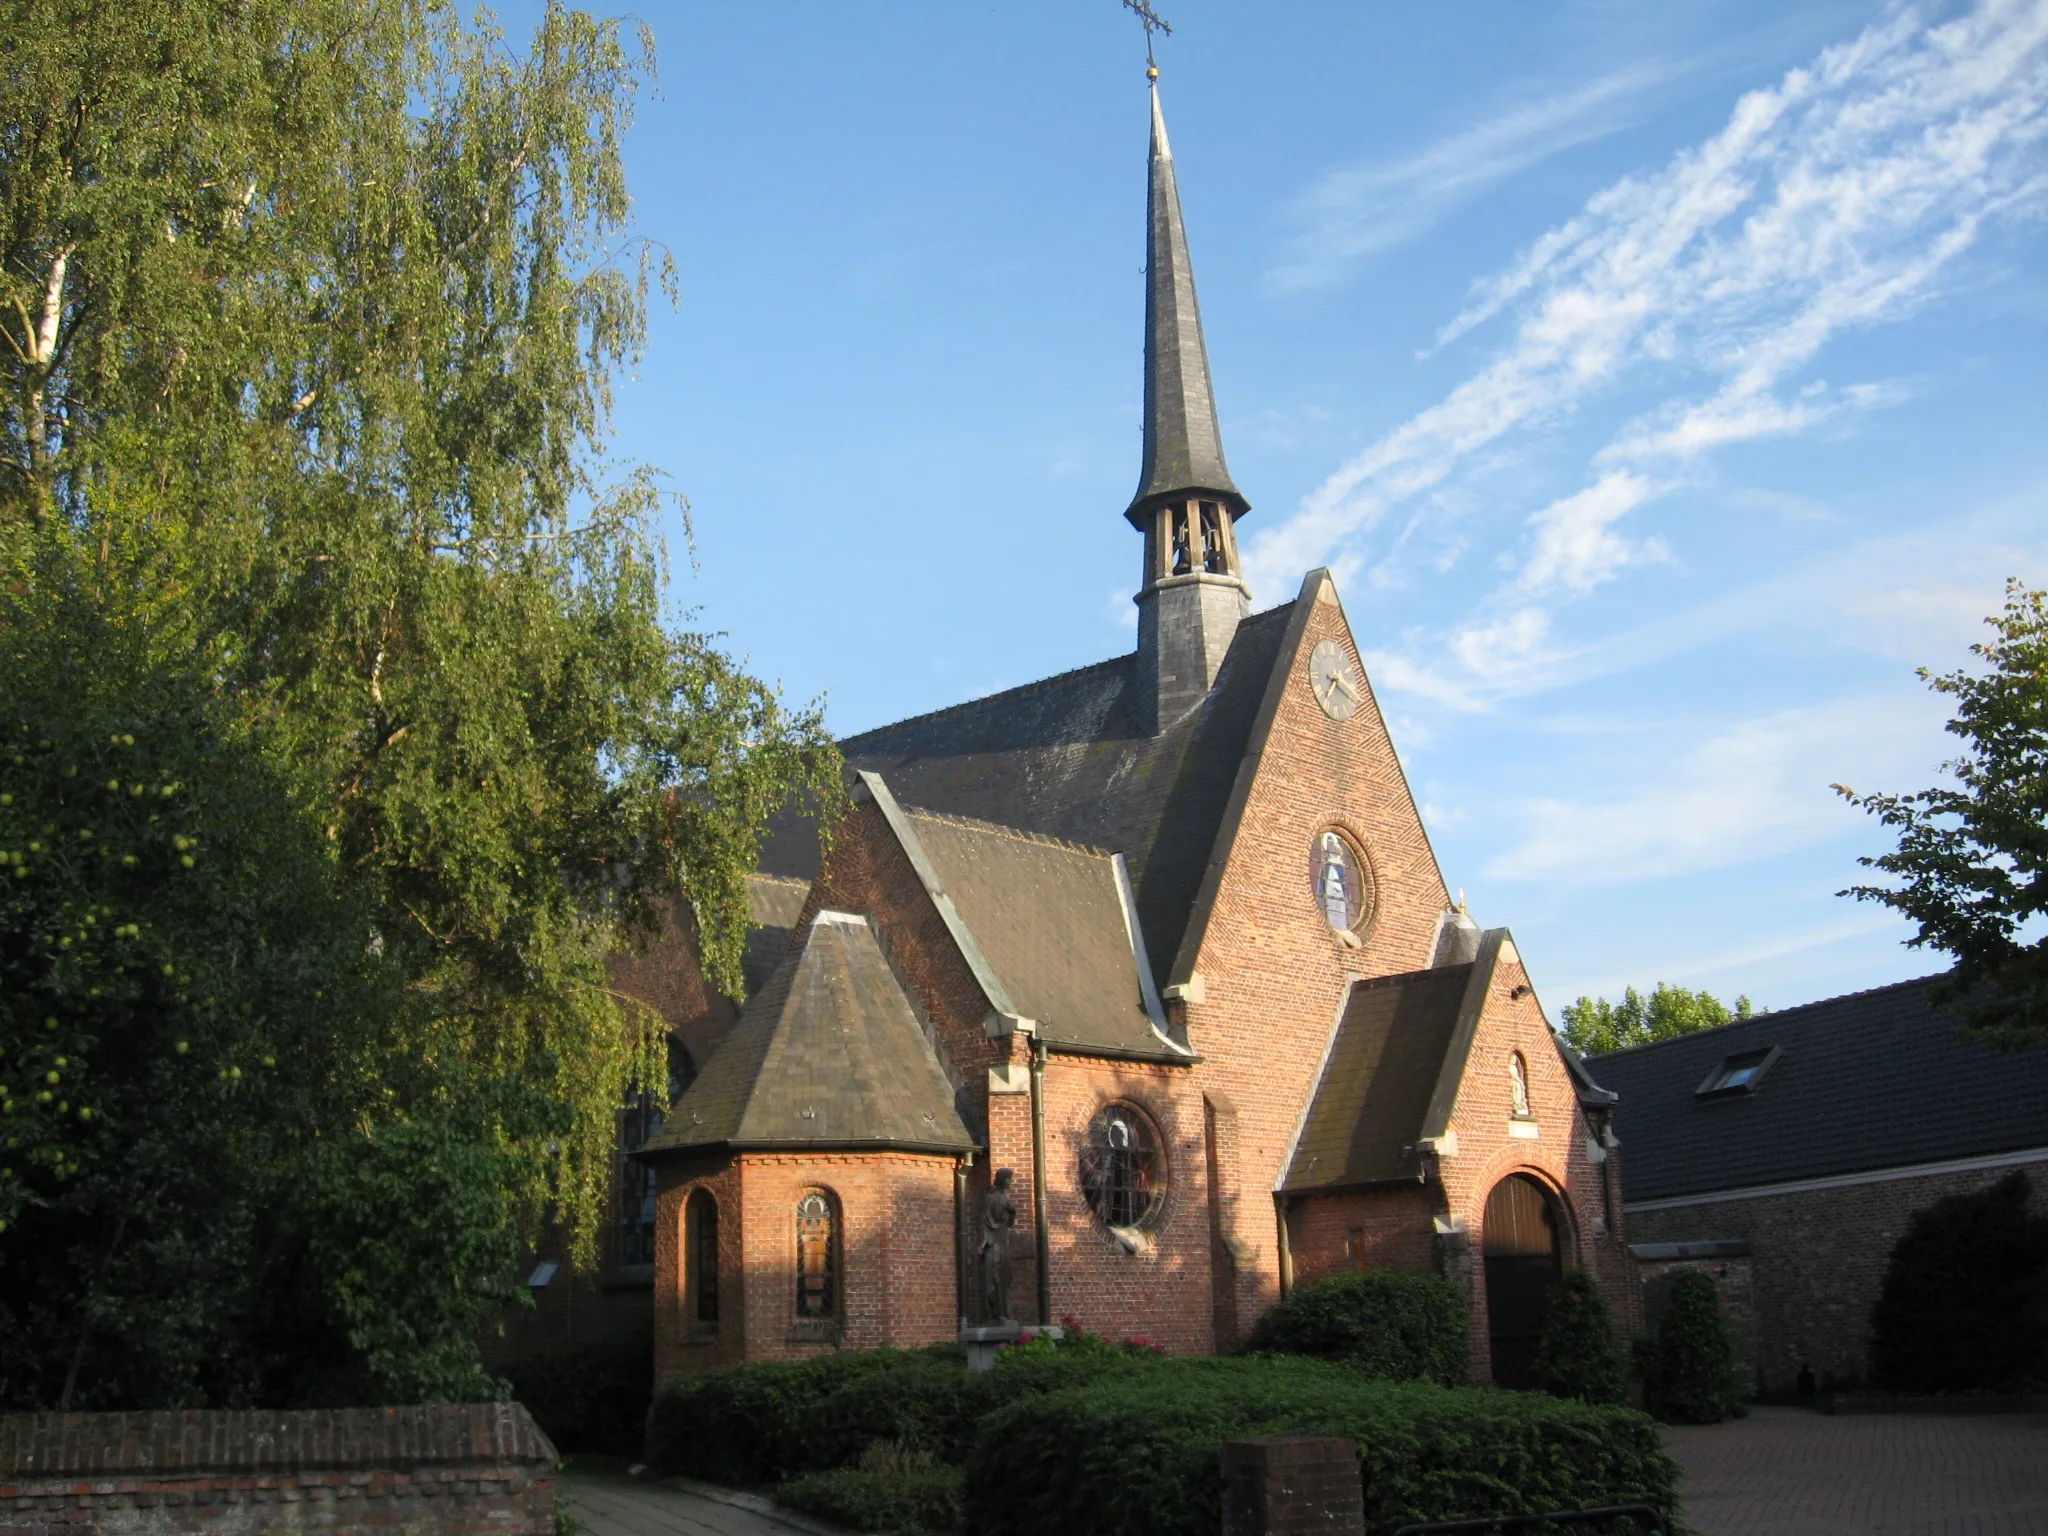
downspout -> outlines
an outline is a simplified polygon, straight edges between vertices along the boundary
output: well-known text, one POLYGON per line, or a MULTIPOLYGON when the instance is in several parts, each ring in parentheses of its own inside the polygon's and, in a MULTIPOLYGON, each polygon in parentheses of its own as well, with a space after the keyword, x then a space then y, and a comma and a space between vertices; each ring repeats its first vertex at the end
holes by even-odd
POLYGON ((968 1284, 966 1272, 967 1249, 965 1228, 967 1179, 972 1153, 956 1160, 954 1182, 954 1213, 953 1236, 955 1255, 956 1308, 962 1329, 968 1326, 968 1284))
POLYGON ((1036 1253, 1035 1273, 1038 1296, 1038 1323, 1047 1327, 1051 1320, 1049 1246, 1049 1223, 1046 1198, 1043 1087, 1046 1053, 1044 1042, 1034 1036, 1032 1040, 1030 1069, 1033 1148, 1033 1199, 1036 1253))

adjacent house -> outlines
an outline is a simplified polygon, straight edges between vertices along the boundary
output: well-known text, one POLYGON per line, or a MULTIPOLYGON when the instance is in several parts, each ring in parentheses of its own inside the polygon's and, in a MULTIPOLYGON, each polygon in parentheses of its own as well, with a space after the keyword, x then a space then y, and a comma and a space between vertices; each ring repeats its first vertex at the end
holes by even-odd
POLYGON ((2048 1206, 2048 1047, 2005 1055, 1959 1037, 1957 1017, 1929 1003, 1929 977, 1757 1016, 1699 1033, 1590 1059, 1591 1074, 1621 1097, 1622 1204, 1653 1309, 1661 1282, 1680 1267, 1714 1274, 1751 1355, 1760 1393, 1779 1394, 1843 1384, 1866 1379, 1869 1320, 1891 1251, 1912 1214, 1946 1195, 1976 1191, 2016 1168, 2037 1169, 2036 1198, 2048 1206))

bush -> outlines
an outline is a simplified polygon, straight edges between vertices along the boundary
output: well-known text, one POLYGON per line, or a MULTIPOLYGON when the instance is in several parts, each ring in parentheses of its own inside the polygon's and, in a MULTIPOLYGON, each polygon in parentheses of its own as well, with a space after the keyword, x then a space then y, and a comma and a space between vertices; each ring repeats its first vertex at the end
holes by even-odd
POLYGON ((1733 1336, 1720 1314, 1718 1292, 1711 1278, 1695 1270, 1675 1275, 1654 1339, 1639 1342, 1637 1357, 1648 1405, 1660 1418, 1679 1423, 1706 1424, 1746 1414, 1746 1402, 1733 1336))
POLYGON ((561 1349, 516 1360, 505 1368, 515 1398, 524 1405, 560 1452, 640 1457, 645 1439, 652 1386, 651 1341, 644 1336, 587 1347, 561 1349))
POLYGON ((897 1368, 920 1357, 903 1351, 884 1349, 863 1351, 830 1351, 805 1362, 749 1364, 689 1378, 665 1388, 655 1400, 647 1442, 647 1464, 659 1475, 685 1474, 737 1486, 763 1486, 815 1464, 806 1448, 805 1419, 810 1409, 844 1386, 869 1373, 897 1368))
POLYGON ((1073 1388, 1134 1367, 1136 1358, 1113 1349, 1041 1349, 1035 1345, 1002 1352, 993 1371, 969 1372, 962 1362, 916 1357, 857 1378, 813 1405, 804 1415, 801 1432, 808 1466, 826 1468, 851 1464, 877 1443, 897 1443, 957 1467, 965 1460, 981 1417, 1011 1402, 1073 1388))
POLYGON ((976 1536, 1041 1536, 1047 1532, 1084 1530, 1100 1536, 1212 1536, 1221 1498, 1220 1443, 1244 1435, 1337 1435, 1353 1439, 1362 1452, 1366 1517, 1382 1530, 1411 1521, 1523 1513, 1607 1503, 1647 1502, 1676 1517, 1678 1468, 1664 1453, 1656 1424, 1632 1409, 1579 1403, 1542 1396, 1369 1379, 1352 1367, 1308 1359, 1178 1360, 1096 1382, 1088 1388, 1013 1403, 984 1419, 966 1468, 963 1498, 981 1517, 976 1536))
POLYGON ((805 1473, 782 1484, 774 1495, 780 1504, 866 1533, 918 1533, 959 1530, 964 1523, 959 1468, 936 1464, 931 1456, 897 1442, 882 1442, 870 1447, 860 1465, 805 1473))
POLYGON ((1424 1380, 1451 1387, 1465 1380, 1468 1370, 1468 1298, 1454 1283, 1437 1276, 1374 1270, 1341 1274, 1299 1286, 1257 1322, 1244 1347, 1246 1352, 1303 1355, 1352 1363, 1371 1376, 1391 1380, 1424 1380))
POLYGON ((1550 1292, 1536 1362, 1541 1389, 1554 1396, 1594 1403, 1618 1403, 1624 1399, 1625 1368, 1614 1338, 1611 1317, 1604 1298, 1588 1271, 1573 1268, 1565 1272, 1550 1292))
POLYGON ((2024 1172, 2015 1171, 1982 1192, 1946 1198, 1915 1215, 1892 1253, 1872 1320, 1871 1358, 1877 1384, 1893 1390, 1950 1391, 1992 1388, 2048 1379, 2048 1219, 2027 1210, 2031 1186, 2024 1172))

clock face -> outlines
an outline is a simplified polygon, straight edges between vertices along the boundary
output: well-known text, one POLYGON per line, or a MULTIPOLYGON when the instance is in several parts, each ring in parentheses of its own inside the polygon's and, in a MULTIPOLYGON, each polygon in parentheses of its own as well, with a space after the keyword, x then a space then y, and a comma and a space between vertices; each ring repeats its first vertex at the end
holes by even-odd
POLYGON ((1313 648, 1309 666, 1310 684, 1316 700, 1327 715, 1336 720, 1347 720, 1357 709, 1361 700, 1362 689, 1358 673, 1343 648, 1335 640, 1323 639, 1313 648))

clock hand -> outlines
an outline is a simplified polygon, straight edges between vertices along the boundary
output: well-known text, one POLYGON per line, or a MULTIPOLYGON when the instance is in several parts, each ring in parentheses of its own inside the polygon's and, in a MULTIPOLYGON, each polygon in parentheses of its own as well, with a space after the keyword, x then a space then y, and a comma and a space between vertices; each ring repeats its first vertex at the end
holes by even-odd
POLYGON ((1347 672, 1339 671, 1332 674, 1332 692, 1338 687, 1342 687, 1345 693, 1355 700, 1358 696, 1356 689, 1349 681, 1347 672))

